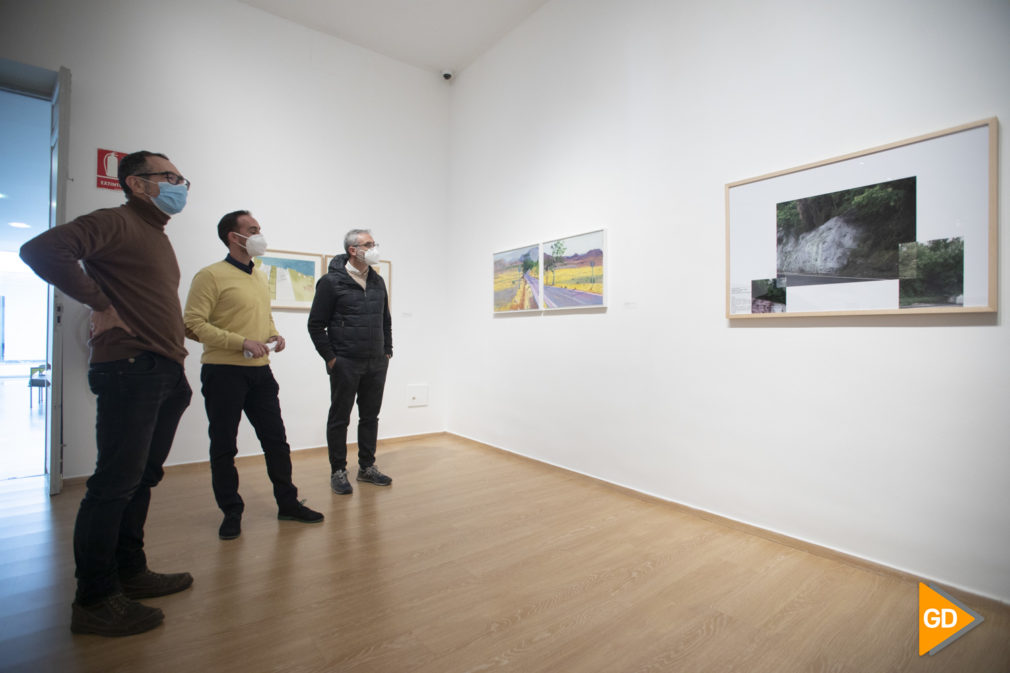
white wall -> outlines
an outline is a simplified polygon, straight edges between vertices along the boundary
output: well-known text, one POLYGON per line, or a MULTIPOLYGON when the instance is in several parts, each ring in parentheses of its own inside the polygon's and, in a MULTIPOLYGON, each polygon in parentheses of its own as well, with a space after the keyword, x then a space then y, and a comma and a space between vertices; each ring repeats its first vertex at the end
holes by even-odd
MULTIPOLYGON (((210 231, 222 212, 251 207, 274 247, 331 252, 348 226, 372 225, 393 263, 396 353, 381 428, 382 437, 446 429, 600 478, 1010 601, 1010 437, 1008 329, 999 319, 834 319, 731 325, 724 318, 724 184, 994 115, 1010 120, 1009 8, 1004 0, 814 3, 789 0, 674 3, 663 0, 554 0, 457 78, 450 90, 420 72, 228 1, 175 3, 169 12, 154 1, 17 3, 1 0, 0 56, 50 68, 67 65, 74 73, 70 213, 118 203, 115 194, 95 190, 91 172, 96 147, 163 149, 194 182, 190 207, 170 224, 185 278, 223 253, 210 231), (608 312, 496 319, 491 316, 491 254, 495 251, 600 227, 608 228, 608 312), (405 383, 432 383, 432 406, 407 410, 401 400, 405 383), (440 262, 452 251, 451 284, 440 262)), ((277 316, 293 348, 275 360, 293 446, 322 445, 327 383, 304 334, 304 312, 277 316)), ((84 387, 83 321, 77 313, 79 337, 67 347, 67 476, 91 471, 94 403, 84 387)), ((206 454, 200 393, 183 421, 172 461, 202 460, 206 454)), ((251 433, 244 433, 244 452, 256 452, 251 433)), ((188 376, 196 382, 199 368, 191 355, 188 376)), ((999 198, 1010 198, 1004 176, 999 198)))
MULTIPOLYGON (((458 277, 478 280, 451 286, 449 335, 453 335, 448 430, 655 495, 1008 601, 1010 597, 1010 348, 1010 329, 998 318, 835 318, 730 324, 725 318, 725 184, 996 115, 1010 121, 1010 3, 992 0, 813 3, 806 0, 671 2, 664 0, 554 0, 458 77, 452 91, 450 235, 460 254, 458 277), (605 314, 491 317, 491 253, 600 227, 608 228, 609 307, 605 314)), ((1007 133, 1000 142, 1000 200, 1010 204, 1007 133)), ((1007 260, 1010 248, 1004 236, 999 253, 1007 260)), ((1004 273, 999 286, 1005 298, 1010 290, 1004 273)))
MULTIPOLYGON (((221 214, 246 207, 259 219, 272 248, 332 254, 341 250, 343 234, 351 227, 371 227, 393 269, 394 353, 380 426, 380 438, 443 430, 445 403, 440 331, 444 312, 445 275, 429 262, 441 245, 430 232, 442 230, 446 216, 448 90, 439 77, 276 18, 231 0, 163 2, 152 0, 52 0, 37 3, 1 2, 0 57, 54 70, 64 64, 72 73, 69 215, 122 203, 122 193, 95 188, 96 148, 164 151, 193 183, 188 208, 167 227, 181 265, 183 301, 194 273, 227 253, 215 233, 221 214), (430 405, 407 409, 406 385, 425 382, 431 386, 430 405)), ((306 311, 275 312, 275 320, 289 348, 273 358, 290 442, 295 449, 324 446, 329 390, 323 364, 306 336, 306 311)), ((65 477, 91 474, 94 464, 94 399, 87 388, 87 313, 75 303, 68 311, 65 372, 65 477)), ((207 460, 206 420, 199 388, 199 343, 188 342, 187 376, 194 388, 193 403, 183 419, 169 463, 207 460)), ((240 437, 241 454, 260 452, 251 428, 244 422, 240 437)))

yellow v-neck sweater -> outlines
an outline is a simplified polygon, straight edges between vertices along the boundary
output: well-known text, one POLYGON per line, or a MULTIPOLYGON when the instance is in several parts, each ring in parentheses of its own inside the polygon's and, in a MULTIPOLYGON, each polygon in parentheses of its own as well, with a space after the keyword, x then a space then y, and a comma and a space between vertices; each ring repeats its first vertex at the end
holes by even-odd
POLYGON ((243 353, 243 341, 248 339, 265 343, 270 337, 278 335, 271 313, 269 291, 266 277, 257 268, 250 274, 225 261, 220 261, 199 271, 193 279, 185 307, 184 320, 187 336, 202 343, 204 348, 201 360, 203 364, 224 364, 244 366, 261 366, 269 364, 269 356, 246 358, 243 353))

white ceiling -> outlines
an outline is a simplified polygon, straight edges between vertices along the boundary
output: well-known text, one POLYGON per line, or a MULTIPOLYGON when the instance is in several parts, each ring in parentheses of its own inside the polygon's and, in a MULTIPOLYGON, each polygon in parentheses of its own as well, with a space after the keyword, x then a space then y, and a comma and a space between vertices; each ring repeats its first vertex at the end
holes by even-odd
POLYGON ((277 16, 415 66, 437 72, 445 70, 461 71, 549 0, 239 0, 247 4, 277 16))

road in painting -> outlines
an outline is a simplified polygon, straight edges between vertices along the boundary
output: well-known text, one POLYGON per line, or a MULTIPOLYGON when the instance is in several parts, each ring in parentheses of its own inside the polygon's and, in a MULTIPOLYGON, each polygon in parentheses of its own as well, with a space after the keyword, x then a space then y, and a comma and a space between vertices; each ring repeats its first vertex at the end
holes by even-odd
POLYGON ((493 277, 494 295, 494 312, 509 312, 539 309, 539 283, 539 244, 494 254, 494 273, 493 277))
POLYGON ((602 306, 604 281, 603 230, 544 243, 543 260, 543 300, 545 308, 569 308, 602 306))
POLYGON ((317 262, 266 255, 255 259, 255 264, 268 278, 272 302, 311 302, 314 294, 316 266, 317 262))

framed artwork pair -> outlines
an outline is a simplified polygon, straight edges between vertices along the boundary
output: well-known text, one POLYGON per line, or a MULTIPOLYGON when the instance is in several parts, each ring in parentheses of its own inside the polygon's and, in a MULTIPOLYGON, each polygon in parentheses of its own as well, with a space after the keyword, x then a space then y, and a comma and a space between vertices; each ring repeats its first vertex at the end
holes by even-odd
POLYGON ((493 253, 493 310, 494 314, 562 310, 602 308, 606 306, 605 259, 605 229, 580 234, 493 253))

